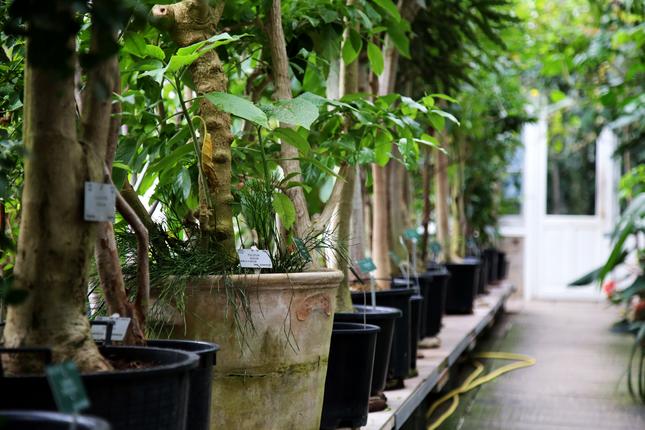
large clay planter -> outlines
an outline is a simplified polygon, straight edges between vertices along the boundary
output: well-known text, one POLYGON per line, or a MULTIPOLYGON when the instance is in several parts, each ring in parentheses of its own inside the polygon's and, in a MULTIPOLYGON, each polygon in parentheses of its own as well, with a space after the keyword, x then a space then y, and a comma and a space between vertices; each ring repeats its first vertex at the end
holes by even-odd
MULTIPOLYGON (((211 430, 231 429, 319 430, 337 289, 343 275, 340 271, 326 271, 286 274, 237 275, 229 277, 235 287, 225 287, 223 277, 211 277, 191 281, 186 290, 185 306, 185 337, 215 342, 221 346, 214 372, 211 414, 211 430), (232 307, 226 296, 226 288, 242 288, 249 302, 254 329, 247 330, 242 339, 234 321, 232 307)), ((248 321, 241 314, 242 325, 248 321)))

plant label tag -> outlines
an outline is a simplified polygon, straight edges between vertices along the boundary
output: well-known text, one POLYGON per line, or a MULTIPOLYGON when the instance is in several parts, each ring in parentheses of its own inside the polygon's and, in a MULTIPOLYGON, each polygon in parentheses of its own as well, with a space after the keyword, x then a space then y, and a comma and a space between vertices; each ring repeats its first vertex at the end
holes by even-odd
POLYGON ((377 269, 372 259, 368 257, 357 261, 357 263, 361 271, 361 272, 368 273, 373 271, 377 269))
POLYGON ((114 222, 115 214, 116 190, 112 184, 92 182, 85 182, 84 197, 84 220, 92 222, 114 222))
POLYGON ((417 240, 421 237, 420 236, 416 229, 412 228, 409 228, 405 230, 404 231, 403 235, 406 239, 411 240, 417 240))
POLYGON ((312 260, 311 256, 304 243, 300 238, 294 238, 293 240, 296 247, 301 257, 307 262, 311 262, 312 260))
MULTIPOLYGON (((97 317, 95 321, 114 321, 114 324, 112 328, 111 341, 123 341, 126 335, 131 319, 126 317, 97 317)), ((91 334, 94 341, 106 341, 107 325, 91 325, 91 334)))
POLYGON ((272 262, 268 250, 250 249, 238 249, 237 251, 239 258, 240 262, 240 266, 244 268, 260 269, 267 268, 273 268, 272 262))
POLYGON ((89 407, 90 403, 76 365, 73 362, 69 361, 60 364, 52 365, 46 367, 46 375, 57 407, 60 412, 70 414, 75 414, 89 407))

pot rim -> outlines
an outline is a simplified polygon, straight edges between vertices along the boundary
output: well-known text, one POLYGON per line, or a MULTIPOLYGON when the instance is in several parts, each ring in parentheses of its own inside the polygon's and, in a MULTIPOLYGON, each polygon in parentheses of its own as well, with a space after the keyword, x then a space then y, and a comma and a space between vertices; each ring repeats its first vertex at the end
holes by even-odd
POLYGON ((210 290, 214 288, 224 287, 223 280, 226 278, 230 279, 236 287, 244 288, 247 287, 259 287, 263 289, 287 289, 312 287, 321 288, 337 288, 344 276, 341 271, 333 269, 318 269, 315 271, 288 273, 271 273, 224 275, 210 275, 202 277, 194 277, 188 278, 187 289, 206 290, 210 290))
POLYGON ((380 327, 376 325, 350 322, 334 322, 332 330, 333 335, 348 335, 355 334, 376 333, 380 332, 380 327))
POLYGON ((382 317, 395 319, 402 316, 402 311, 397 308, 382 306, 376 306, 355 304, 353 305, 355 312, 337 312, 334 314, 339 314, 345 316, 353 316, 355 315, 360 317, 364 314, 368 316, 368 318, 375 317, 382 317), (362 311, 365 310, 366 312, 362 311))

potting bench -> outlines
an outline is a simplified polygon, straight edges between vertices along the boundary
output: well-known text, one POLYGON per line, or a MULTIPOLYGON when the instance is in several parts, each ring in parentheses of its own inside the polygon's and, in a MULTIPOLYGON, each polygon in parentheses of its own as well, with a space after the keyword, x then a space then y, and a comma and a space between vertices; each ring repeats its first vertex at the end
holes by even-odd
POLYGON ((496 315, 503 309, 504 305, 515 289, 510 283, 506 282, 496 287, 491 287, 489 295, 479 296, 476 302, 474 313, 470 315, 448 315, 443 317, 443 327, 439 336, 442 345, 436 349, 423 349, 419 350, 424 357, 417 359, 417 366, 418 376, 405 380, 405 387, 397 390, 386 391, 389 406, 386 410, 369 414, 368 423, 363 429, 368 430, 382 430, 399 429, 420 405, 429 393, 440 391, 448 381, 450 369, 462 355, 473 349, 479 337, 485 329, 494 323, 496 315))

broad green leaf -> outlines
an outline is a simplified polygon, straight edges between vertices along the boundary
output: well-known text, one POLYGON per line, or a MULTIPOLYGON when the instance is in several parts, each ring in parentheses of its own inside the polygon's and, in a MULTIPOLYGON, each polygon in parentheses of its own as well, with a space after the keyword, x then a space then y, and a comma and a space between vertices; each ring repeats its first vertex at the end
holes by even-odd
POLYGON ((193 63, 197 59, 209 51, 218 47, 238 40, 247 35, 231 36, 227 33, 223 33, 214 36, 206 40, 195 43, 189 46, 178 49, 176 54, 171 57, 166 70, 171 73, 176 71, 193 63))
POLYGON ((165 169, 169 166, 174 165, 180 162, 183 158, 183 157, 192 152, 194 152, 194 147, 192 143, 187 143, 180 146, 164 157, 156 161, 151 164, 148 170, 150 172, 157 172, 165 169))
POLYGON ((460 125, 460 122, 451 114, 445 111, 437 109, 430 110, 432 114, 433 113, 449 120, 458 125, 460 125))
POLYGON ((354 29, 350 29, 349 33, 349 37, 344 41, 342 49, 342 53, 343 61, 347 64, 351 64, 359 55, 362 48, 363 42, 361 37, 359 33, 354 29))
POLYGON ((158 46, 146 43, 145 39, 141 35, 134 33, 127 37, 124 42, 123 51, 131 54, 137 57, 145 59, 148 58, 153 58, 159 60, 165 59, 165 54, 162 49, 158 46))
POLYGON ((302 127, 309 129, 312 123, 318 118, 319 110, 316 106, 304 98, 299 97, 291 100, 280 100, 271 105, 264 105, 260 107, 270 119, 274 119, 280 122, 302 127))
POLYGON ((367 49, 368 58, 372 69, 374 73, 380 76, 384 70, 384 61, 381 50, 378 46, 369 41, 367 49))
POLYGON ((384 10, 390 15, 398 22, 402 20, 398 9, 395 3, 390 0, 374 0, 374 3, 384 10))
POLYGON ((454 98, 444 94, 440 93, 429 94, 430 97, 437 98, 449 101, 452 103, 458 103, 458 101, 454 98))
POLYGON ((440 131, 444 129, 445 125, 445 118, 437 114, 429 113, 428 118, 430 121, 435 130, 440 131))
POLYGON ((292 227, 296 219, 296 213, 295 208, 293 204, 289 198, 284 194, 277 192, 273 194, 272 206, 284 226, 287 230, 292 227))
POLYGON ((381 166, 385 166, 389 161, 391 157, 391 152, 393 143, 392 140, 392 136, 387 132, 383 132, 379 131, 376 135, 374 141, 374 150, 375 160, 377 164, 381 166))
POLYGON ((269 128, 268 119, 265 113, 250 101, 244 98, 230 94, 221 92, 214 92, 205 95, 206 99, 218 108, 235 116, 252 122, 257 125, 269 128))
POLYGON ((311 148, 306 138, 300 135, 296 130, 289 128, 278 128, 273 131, 274 136, 284 141, 298 149, 301 153, 306 154, 310 151, 311 148))
POLYGON ((402 56, 406 58, 410 58, 410 42, 408 37, 400 24, 393 24, 388 26, 387 31, 392 41, 399 52, 402 56))
POLYGON ((179 70, 184 67, 191 65, 194 61, 200 57, 199 53, 195 53, 187 55, 175 55, 171 56, 170 60, 166 68, 166 72, 171 73, 175 72, 179 70))

